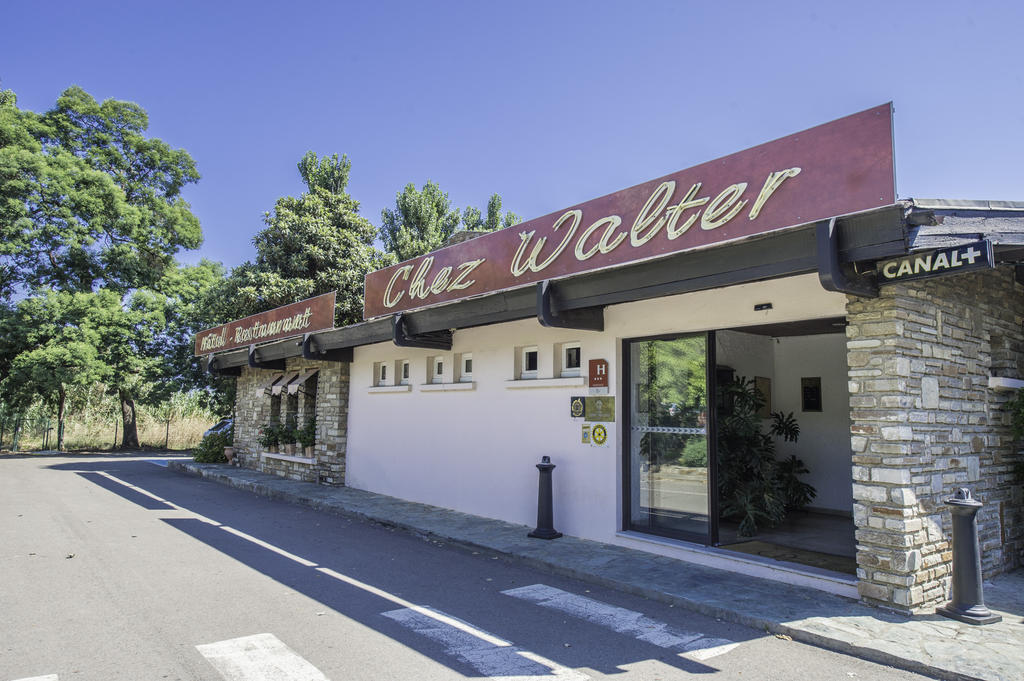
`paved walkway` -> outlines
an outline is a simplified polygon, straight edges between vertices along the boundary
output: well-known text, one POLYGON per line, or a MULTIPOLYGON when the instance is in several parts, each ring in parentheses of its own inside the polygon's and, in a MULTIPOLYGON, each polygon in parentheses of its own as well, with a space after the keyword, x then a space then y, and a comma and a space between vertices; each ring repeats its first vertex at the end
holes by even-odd
POLYGON ((1002 623, 978 627, 934 615, 905 617, 816 590, 718 570, 640 551, 567 536, 552 542, 527 538, 530 528, 344 487, 338 488, 293 481, 227 465, 172 461, 169 467, 271 498, 349 516, 355 516, 471 548, 488 550, 520 563, 696 610, 705 614, 877 662, 945 679, 975 679, 1013 681, 1024 679, 1024 570, 1002 576, 986 586, 986 604, 1003 615, 1002 623))

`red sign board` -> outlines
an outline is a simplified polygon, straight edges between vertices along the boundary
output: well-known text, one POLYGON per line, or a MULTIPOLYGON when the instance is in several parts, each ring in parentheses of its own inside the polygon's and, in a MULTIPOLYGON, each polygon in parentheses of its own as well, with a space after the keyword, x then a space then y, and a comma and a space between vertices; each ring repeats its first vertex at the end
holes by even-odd
POLYGON ((371 273, 366 276, 364 317, 368 319, 553 279, 669 255, 895 203, 891 104, 887 104, 639 185, 371 273))
POLYGON ((322 295, 238 320, 200 332, 195 336, 195 355, 199 356, 251 345, 333 328, 334 322, 336 291, 322 295))
POLYGON ((608 387, 608 362, 603 359, 591 359, 589 362, 589 387, 608 387))

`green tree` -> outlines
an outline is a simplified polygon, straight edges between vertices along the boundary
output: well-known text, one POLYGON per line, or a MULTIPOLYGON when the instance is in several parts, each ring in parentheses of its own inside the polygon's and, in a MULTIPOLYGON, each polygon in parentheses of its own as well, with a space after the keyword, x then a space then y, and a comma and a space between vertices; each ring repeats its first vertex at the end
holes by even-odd
POLYGON ((419 191, 411 182, 396 194, 395 209, 383 209, 380 236, 387 252, 392 254, 400 261, 408 260, 442 247, 457 229, 492 231, 513 225, 523 220, 511 211, 501 214, 502 200, 499 194, 493 194, 488 201, 485 215, 479 208, 467 207, 460 213, 458 209, 452 206, 447 193, 443 192, 436 183, 429 181, 419 191))
POLYGON ((467 207, 463 212, 462 220, 465 230, 494 231, 512 226, 523 221, 522 217, 508 210, 504 215, 501 214, 502 204, 502 197, 498 194, 494 194, 489 198, 486 210, 486 217, 476 207, 467 207))
POLYGON ((457 228, 460 221, 459 211, 452 206, 447 193, 443 192, 436 183, 429 181, 418 191, 413 183, 407 184, 402 191, 396 194, 395 208, 382 210, 381 238, 387 252, 394 254, 398 261, 408 260, 441 247, 457 228))
POLYGON ((110 99, 100 103, 78 86, 65 89, 54 108, 42 114, 18 109, 15 96, 8 91, 0 99, 0 292, 9 297, 16 290, 43 287, 69 291, 88 291, 103 287, 122 292, 156 283, 181 249, 198 247, 202 240, 199 223, 180 194, 183 187, 200 179, 193 160, 185 150, 176 150, 160 140, 145 137, 149 117, 138 104, 110 99))
MULTIPOLYGON (((155 304, 144 291, 159 285, 167 271, 175 268, 174 254, 201 244, 200 224, 181 195, 183 187, 200 179, 191 156, 147 135, 148 115, 138 104, 110 99, 100 103, 78 86, 65 89, 52 109, 42 114, 19 109, 13 92, 0 92, 0 297, 7 300, 26 293, 52 300, 51 295, 37 290, 96 295, 89 305, 104 332, 102 345, 96 345, 97 355, 120 398, 126 436, 125 446, 136 445, 134 400, 143 386, 141 367, 153 365, 154 356, 132 356, 154 332, 161 315, 138 306, 155 304)), ((9 348, 0 358, 0 374, 24 367, 31 357, 9 348)), ((46 327, 46 319, 35 318, 24 323, 46 327)), ((38 355, 32 366, 42 366, 43 356, 38 355)))
POLYGON ((211 316, 221 322, 264 311, 319 294, 337 291, 336 323, 344 325, 362 320, 363 284, 366 273, 388 265, 393 261, 372 246, 377 232, 370 222, 358 214, 359 203, 346 192, 351 164, 345 155, 340 159, 335 155, 319 158, 309 151, 297 165, 307 191, 298 197, 283 197, 277 200, 273 212, 264 214, 266 227, 255 236, 256 259, 236 267, 222 285, 211 291, 207 299, 211 316))
POLYGON ((158 287, 160 293, 159 304, 164 307, 164 327, 155 329, 152 341, 146 347, 147 354, 162 358, 147 396, 147 403, 163 403, 183 392, 196 392, 202 407, 222 413, 229 412, 233 402, 234 380, 226 377, 215 378, 206 373, 204 364, 194 359, 194 336, 199 331, 223 323, 223 319, 213 318, 207 297, 222 284, 227 274, 223 264, 203 259, 195 266, 180 266, 167 270, 158 287))
MULTIPOLYGON (((3 348, 6 358, 0 390, 5 405, 22 412, 38 397, 49 407, 57 409, 57 450, 63 449, 64 422, 69 398, 75 389, 83 389, 109 376, 109 367, 99 358, 100 334, 91 319, 98 294, 47 291, 23 300, 0 321, 0 328, 4 339, 3 348)), ((118 302, 116 294, 109 294, 108 299, 118 302)))

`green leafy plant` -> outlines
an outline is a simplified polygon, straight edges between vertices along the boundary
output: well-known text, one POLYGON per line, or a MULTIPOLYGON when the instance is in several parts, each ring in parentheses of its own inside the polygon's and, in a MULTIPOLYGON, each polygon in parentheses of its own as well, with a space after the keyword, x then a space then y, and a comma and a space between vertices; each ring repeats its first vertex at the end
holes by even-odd
POLYGON ((298 430, 296 435, 298 443, 304 448, 312 446, 315 444, 316 437, 315 426, 315 421, 311 419, 300 429, 298 430))
POLYGON ((294 425, 290 422, 280 427, 279 432, 279 441, 281 444, 290 445, 295 443, 297 439, 297 431, 294 425))
POLYGON ((719 415, 718 441, 719 489, 722 517, 739 522, 739 535, 755 536, 758 526, 775 526, 782 522, 788 510, 804 508, 817 494, 812 486, 800 480, 799 476, 809 472, 802 461, 794 456, 779 462, 775 457, 775 437, 794 442, 799 438, 799 426, 793 414, 772 413, 768 432, 763 432, 762 420, 757 414, 766 402, 751 379, 738 378, 719 387, 724 405, 729 405, 719 415))
POLYGON ((225 447, 230 447, 233 443, 233 428, 220 433, 212 433, 204 437, 199 444, 193 451, 193 457, 194 461, 204 463, 226 463, 227 459, 224 454, 225 447))
POLYGON ((280 444, 281 426, 277 424, 271 423, 263 426, 260 430, 258 438, 259 444, 264 447, 275 447, 280 444))

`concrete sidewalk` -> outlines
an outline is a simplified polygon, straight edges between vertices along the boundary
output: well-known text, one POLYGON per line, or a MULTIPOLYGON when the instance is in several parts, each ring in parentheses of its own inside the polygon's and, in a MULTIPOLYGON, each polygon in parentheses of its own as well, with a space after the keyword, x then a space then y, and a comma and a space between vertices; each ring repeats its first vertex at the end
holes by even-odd
POLYGON ((1001 623, 978 627, 934 615, 911 617, 898 615, 825 592, 711 568, 627 548, 567 536, 551 542, 526 537, 531 528, 344 487, 331 487, 293 481, 226 465, 170 461, 171 469, 199 476, 277 500, 309 506, 316 509, 369 520, 478 550, 486 550, 520 563, 687 608, 728 621, 735 622, 869 660, 945 679, 983 679, 987 681, 1019 681, 1024 678, 1024 570, 1002 576, 986 586, 986 604, 1003 615, 1001 623))

